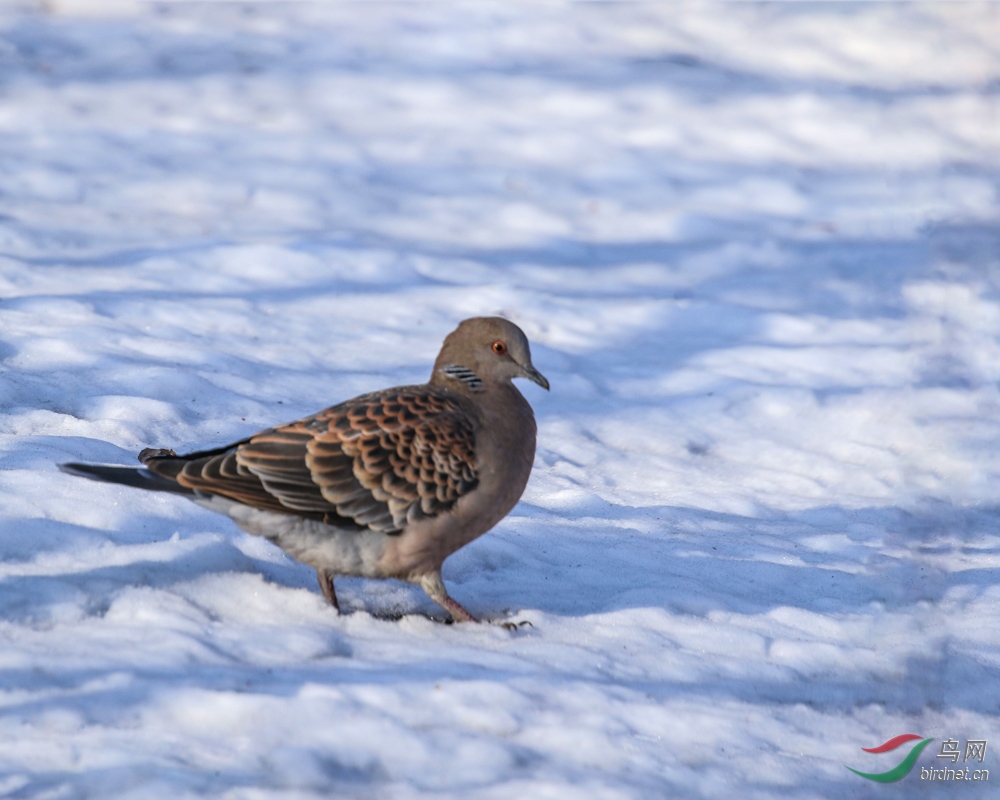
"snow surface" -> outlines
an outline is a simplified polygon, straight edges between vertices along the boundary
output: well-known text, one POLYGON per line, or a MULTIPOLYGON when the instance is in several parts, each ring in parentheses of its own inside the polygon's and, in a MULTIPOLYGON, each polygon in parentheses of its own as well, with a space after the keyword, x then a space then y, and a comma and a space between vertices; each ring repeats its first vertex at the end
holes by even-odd
POLYGON ((16 798, 819 798, 986 797, 1000 778, 1000 100, 1000 4, 684 5, 524 3, 430 4, 177 4, 52 0, 5 4, 0 11, 0 356, 3 360, 0 503, 0 796, 16 798), (532 483, 513 515, 448 561, 444 574, 457 600, 487 619, 531 625, 448 625, 418 589, 393 582, 339 581, 345 615, 325 607, 311 570, 182 499, 91 483, 55 471, 65 459, 132 464, 142 446, 193 448, 229 441, 377 387, 424 380, 442 338, 464 316, 504 313, 524 327, 553 392, 523 386, 541 425, 532 483), (991 784, 869 783, 844 768, 884 771, 899 759, 861 752, 898 734, 987 739, 991 784))

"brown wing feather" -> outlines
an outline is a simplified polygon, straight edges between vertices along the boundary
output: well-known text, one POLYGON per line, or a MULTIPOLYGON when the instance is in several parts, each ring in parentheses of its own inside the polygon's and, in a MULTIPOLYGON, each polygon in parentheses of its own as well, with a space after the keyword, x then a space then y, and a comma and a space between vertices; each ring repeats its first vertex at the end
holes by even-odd
POLYGON ((160 470, 157 457, 146 463, 155 472, 171 473, 179 483, 190 488, 226 496, 254 507, 320 518, 334 525, 363 527, 389 534, 399 533, 406 523, 450 509, 458 499, 478 485, 474 424, 459 402, 437 390, 415 387, 357 398, 300 421, 262 432, 226 451, 195 455, 177 472, 177 458, 163 458, 160 470))
MULTIPOLYGON (((187 460, 180 456, 183 464, 174 476, 178 483, 189 488, 215 494, 221 494, 248 505, 268 510, 281 511, 285 509, 277 498, 262 492, 259 479, 237 463, 235 449, 217 455, 198 457, 187 460)), ((146 461, 146 466, 154 472, 164 472, 157 467, 168 466, 161 462, 179 460, 174 458, 166 459, 157 458, 146 461)))

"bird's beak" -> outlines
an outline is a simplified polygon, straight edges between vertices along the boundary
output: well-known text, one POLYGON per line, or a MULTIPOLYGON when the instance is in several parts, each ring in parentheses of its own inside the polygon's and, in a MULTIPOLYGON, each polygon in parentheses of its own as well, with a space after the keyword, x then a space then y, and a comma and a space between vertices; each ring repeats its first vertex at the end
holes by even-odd
POLYGON ((525 377, 534 382, 546 390, 550 389, 549 381, 530 364, 523 367, 523 373, 525 377))

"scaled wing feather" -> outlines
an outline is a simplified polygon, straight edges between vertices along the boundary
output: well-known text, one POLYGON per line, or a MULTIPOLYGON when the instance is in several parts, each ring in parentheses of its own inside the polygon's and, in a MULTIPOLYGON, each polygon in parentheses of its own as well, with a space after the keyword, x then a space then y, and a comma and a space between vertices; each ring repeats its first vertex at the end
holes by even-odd
MULTIPOLYGON (((389 534, 400 533, 406 523, 450 509, 458 499, 478 485, 474 425, 467 412, 451 397, 422 387, 410 390, 394 390, 349 401, 303 420, 263 432, 229 450, 208 454, 185 462, 180 472, 164 463, 177 459, 164 457, 162 471, 174 472, 179 483, 192 489, 222 495, 254 507, 317 518, 342 527, 366 528, 389 534)), ((146 463, 156 473, 158 457, 146 463)))

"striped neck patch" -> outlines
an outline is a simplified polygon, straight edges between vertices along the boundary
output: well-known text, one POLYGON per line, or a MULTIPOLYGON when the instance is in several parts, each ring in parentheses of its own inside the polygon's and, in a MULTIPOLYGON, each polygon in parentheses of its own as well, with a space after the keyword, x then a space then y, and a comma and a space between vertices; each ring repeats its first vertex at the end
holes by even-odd
POLYGON ((482 380, 471 370, 466 367, 459 365, 450 365, 443 368, 444 374, 450 377, 458 379, 467 385, 471 391, 480 391, 483 386, 482 380))

